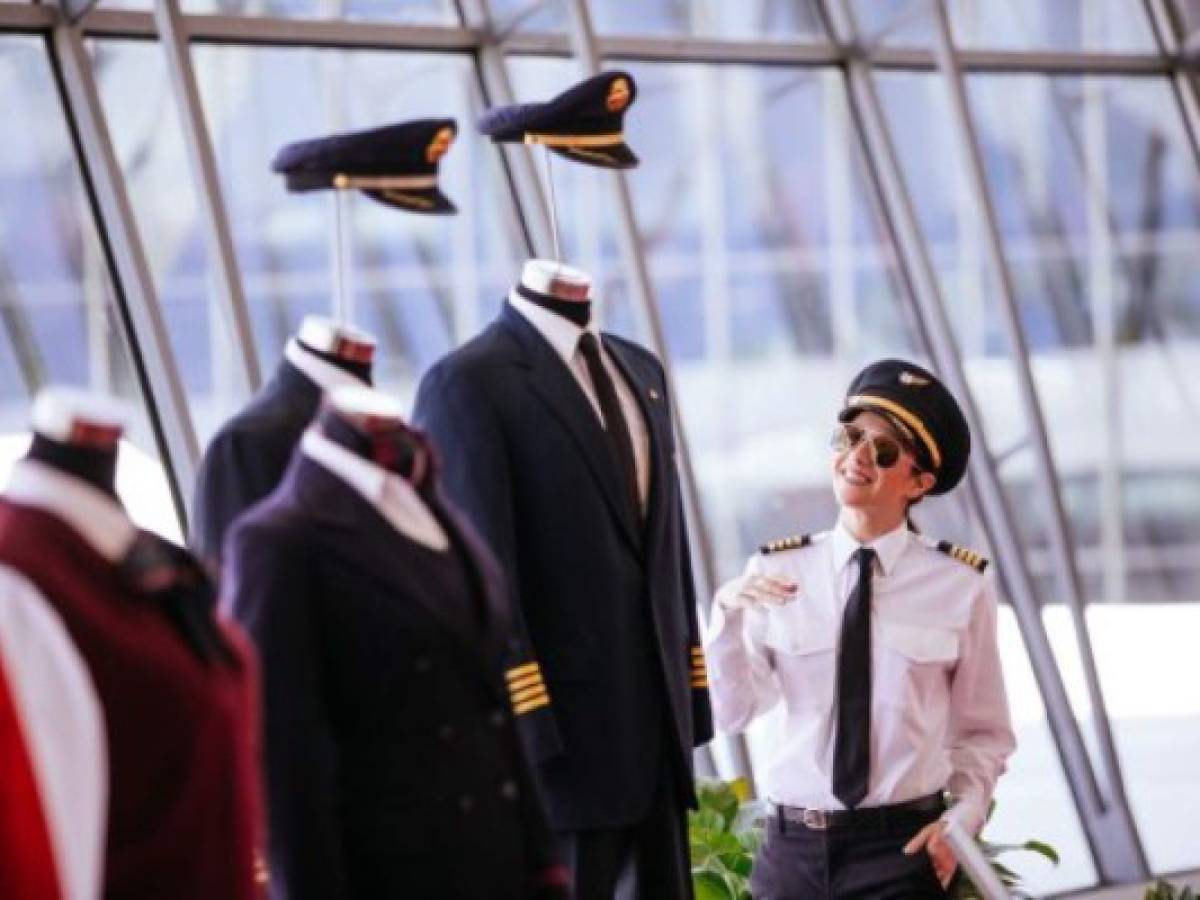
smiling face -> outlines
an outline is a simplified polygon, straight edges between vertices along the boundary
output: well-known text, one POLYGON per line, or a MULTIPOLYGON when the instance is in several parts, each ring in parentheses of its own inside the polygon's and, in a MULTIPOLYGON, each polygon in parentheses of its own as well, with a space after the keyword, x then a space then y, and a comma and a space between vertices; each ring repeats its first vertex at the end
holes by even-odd
POLYGON ((840 506, 870 513, 887 518, 902 518, 910 503, 918 499, 934 485, 935 480, 932 474, 920 471, 910 448, 888 419, 874 412, 864 411, 855 416, 851 423, 867 433, 857 444, 844 451, 831 453, 831 474, 834 491, 840 506), (886 436, 900 443, 903 451, 897 462, 889 467, 881 467, 874 462, 871 436, 886 436))
POLYGON ((454 130, 448 127, 444 127, 437 132, 427 148, 425 153, 428 164, 436 164, 447 153, 454 139, 454 130))
POLYGON ((609 112, 616 113, 624 109, 629 103, 631 96, 630 84, 626 78, 616 78, 609 87, 605 103, 609 112))

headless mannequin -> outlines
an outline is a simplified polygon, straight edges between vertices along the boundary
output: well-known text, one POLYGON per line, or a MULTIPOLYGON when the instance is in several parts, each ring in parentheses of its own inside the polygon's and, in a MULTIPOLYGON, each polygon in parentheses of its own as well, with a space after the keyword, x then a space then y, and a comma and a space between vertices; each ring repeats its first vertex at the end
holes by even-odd
POLYGON ((591 279, 586 273, 573 267, 549 260, 534 259, 525 262, 520 279, 514 290, 521 297, 582 327, 587 325, 591 318, 591 279))
POLYGON ((370 388, 345 387, 335 390, 328 397, 325 408, 318 417, 318 426, 325 437, 362 458, 398 475, 420 489, 431 468, 431 452, 422 435, 404 423, 399 406, 391 397, 370 388))
POLYGON ((31 416, 31 423, 34 434, 26 459, 40 462, 81 480, 116 500, 115 476, 120 441, 127 415, 122 403, 106 396, 73 389, 54 388, 42 391, 36 399, 31 416))
POLYGON ((376 343, 374 338, 366 332, 321 316, 309 315, 304 318, 296 335, 297 342, 304 351, 354 376, 366 384, 372 384, 372 363, 376 343))

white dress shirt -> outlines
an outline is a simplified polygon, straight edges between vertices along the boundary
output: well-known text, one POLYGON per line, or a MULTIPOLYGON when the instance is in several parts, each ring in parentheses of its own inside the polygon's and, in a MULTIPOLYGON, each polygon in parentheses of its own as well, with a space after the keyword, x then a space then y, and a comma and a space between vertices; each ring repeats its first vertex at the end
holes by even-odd
POLYGON ((543 337, 553 348, 572 374, 589 401, 602 426, 606 427, 600 405, 584 356, 579 350, 579 342, 585 330, 591 332, 597 339, 603 364, 613 382, 632 443, 638 492, 643 514, 646 510, 650 480, 650 457, 649 434, 638 403, 621 370, 613 361, 604 345, 599 331, 594 322, 589 323, 586 329, 511 292, 508 301, 543 337))
MULTIPOLYGON (((957 800, 948 814, 972 834, 981 827, 996 781, 1015 747, 996 640, 996 600, 991 578, 936 549, 936 544, 901 527, 869 544, 878 554, 872 581, 872 687, 870 787, 862 807, 903 802, 946 788, 957 800)), ((850 558, 860 545, 842 526, 814 537, 809 547, 753 556, 745 572, 782 578, 798 584, 796 599, 782 606, 728 611, 716 603, 706 647, 714 715, 718 730, 735 733, 782 700, 787 714, 780 744, 773 749, 765 779, 766 796, 781 804, 829 810, 844 807, 832 791, 836 690, 836 659, 843 612, 857 575, 850 558)))
MULTIPOLYGON (((37 782, 63 897, 69 900, 92 900, 101 894, 108 787, 107 747, 103 716, 88 667, 72 641, 60 617, 24 573, 0 563, 0 662, 21 723, 21 730, 37 782)), ((65 522, 104 558, 114 563, 124 557, 137 531, 118 503, 90 485, 41 462, 23 459, 14 465, 4 497, 11 502, 49 512, 65 522)))
POLYGON ((449 540, 440 523, 413 487, 401 477, 360 457, 326 437, 313 427, 302 436, 301 447, 305 454, 344 482, 377 510, 391 526, 406 537, 435 551, 446 551, 449 547, 449 540))
POLYGON ((351 386, 361 387, 364 383, 361 379, 307 351, 295 338, 291 338, 285 346, 285 358, 319 387, 323 393, 328 393, 340 387, 351 386))

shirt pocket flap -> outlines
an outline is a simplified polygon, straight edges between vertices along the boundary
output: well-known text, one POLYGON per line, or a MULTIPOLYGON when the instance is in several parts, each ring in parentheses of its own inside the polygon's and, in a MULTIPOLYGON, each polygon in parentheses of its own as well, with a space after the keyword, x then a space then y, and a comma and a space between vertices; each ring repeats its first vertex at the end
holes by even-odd
POLYGON ((953 630, 921 625, 916 625, 891 621, 882 621, 880 625, 880 636, 884 645, 914 662, 923 663, 937 662, 948 663, 957 659, 959 654, 959 635, 953 630))
POLYGON ((805 656, 833 650, 837 643, 837 630, 831 623, 813 616, 801 615, 783 615, 781 610, 767 613, 758 625, 758 639, 761 644, 777 652, 791 656, 805 656))

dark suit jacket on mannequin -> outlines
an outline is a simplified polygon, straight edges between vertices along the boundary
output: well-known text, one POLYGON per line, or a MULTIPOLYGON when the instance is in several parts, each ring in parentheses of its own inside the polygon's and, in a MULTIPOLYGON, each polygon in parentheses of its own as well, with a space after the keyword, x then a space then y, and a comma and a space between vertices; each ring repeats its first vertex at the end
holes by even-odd
POLYGON ((451 900, 527 900, 540 880, 553 877, 553 842, 519 742, 500 663, 509 646, 510 622, 502 577, 483 546, 434 491, 422 492, 423 499, 473 568, 482 603, 448 594, 439 578, 447 551, 436 552, 400 533, 362 496, 300 448, 277 491, 234 524, 227 547, 224 595, 235 616, 253 636, 261 656, 264 695, 272 896, 276 900, 374 900, 398 897, 436 897, 451 900))
POLYGON ((343 384, 363 384, 361 380, 308 353, 293 338, 270 381, 265 384, 246 407, 224 424, 208 445, 197 475, 190 540, 193 550, 206 562, 220 564, 225 536, 234 520, 251 506, 268 495, 279 484, 299 439, 318 411, 323 393, 343 384), (299 361, 310 374, 300 368, 299 361))
POLYGON ((446 491, 470 516, 498 556, 519 602, 522 650, 512 664, 539 663, 550 699, 518 716, 528 743, 539 762, 539 777, 556 829, 567 830, 620 827, 641 819, 661 777, 664 753, 675 762, 681 796, 691 799, 691 749, 711 738, 711 716, 701 663, 695 663, 700 641, 665 380, 661 365, 650 352, 612 335, 603 335, 604 346, 635 395, 649 431, 651 480, 644 523, 634 518, 599 419, 560 356, 517 310, 506 303, 499 318, 475 339, 440 361, 421 382, 413 418, 431 435, 442 458, 446 491))

